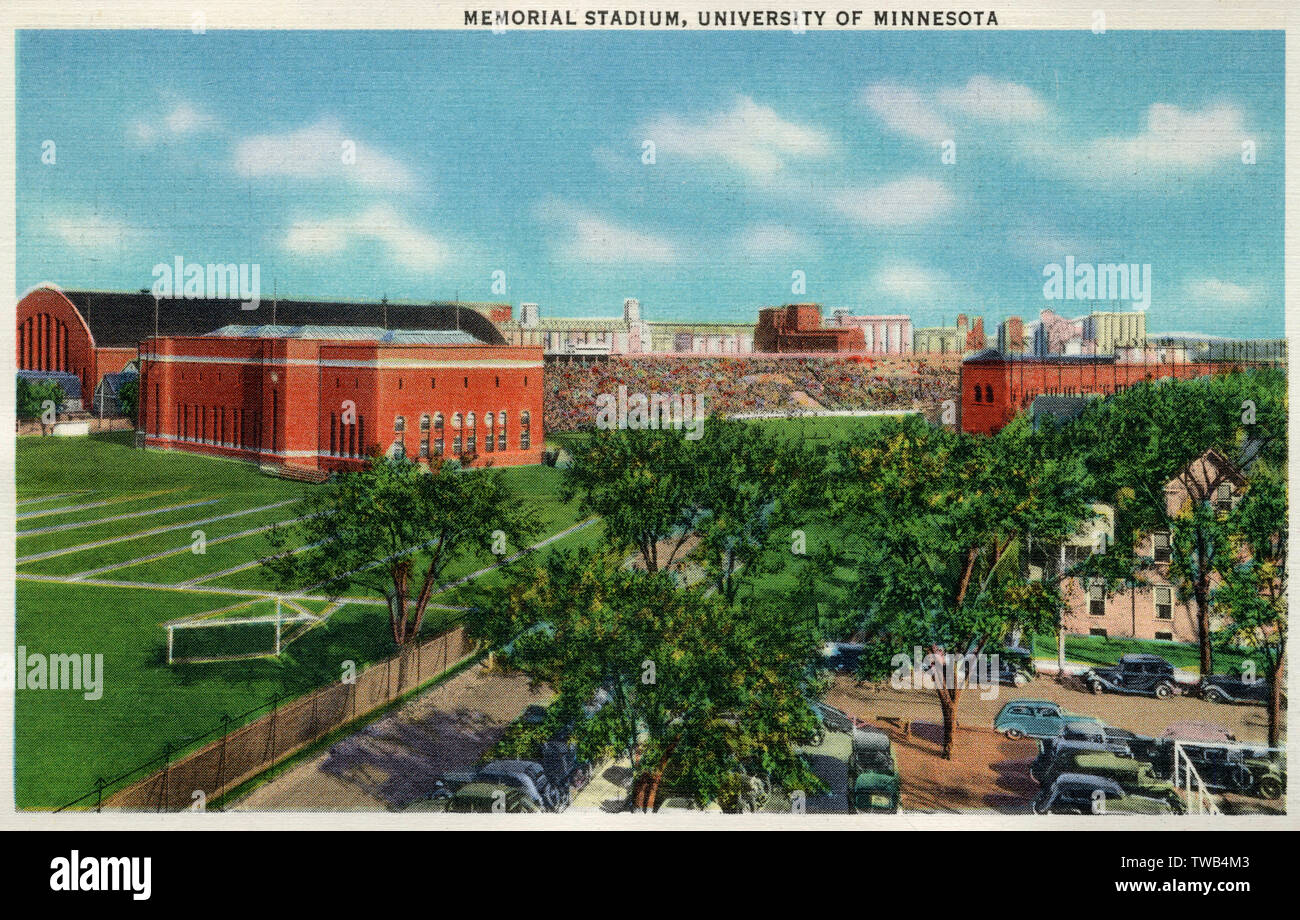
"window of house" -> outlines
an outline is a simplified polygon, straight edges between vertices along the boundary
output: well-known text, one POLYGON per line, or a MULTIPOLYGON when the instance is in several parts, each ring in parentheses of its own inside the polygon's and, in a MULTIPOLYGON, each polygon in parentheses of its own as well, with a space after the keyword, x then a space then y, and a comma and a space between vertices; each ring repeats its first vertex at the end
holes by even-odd
POLYGON ((396 416, 394 426, 394 432, 401 433, 405 431, 405 421, 404 416, 396 416))
POLYGON ((507 450, 507 413, 503 411, 498 414, 498 450, 503 451, 507 450))
POLYGON ((1155 639, 1160 640, 1172 641, 1174 635, 1170 632, 1155 632, 1155 639))
POLYGON ((530 412, 522 411, 520 418, 521 429, 520 436, 520 450, 526 450, 530 448, 530 412))
POLYGON ((420 417, 420 430, 423 432, 430 430, 430 415, 425 414, 420 417))
POLYGON ((984 385, 985 403, 992 404, 994 400, 992 388, 988 383, 984 385))
POLYGON ((463 378, 463 382, 464 388, 468 388, 468 378, 467 376, 463 378))
POLYGON ((1106 628, 1091 628, 1088 635, 1107 639, 1108 635, 1106 628))
POLYGON ((980 385, 976 384, 974 387, 974 401, 978 404, 983 402, 982 395, 982 391, 980 385))
POLYGON ((495 450, 495 433, 494 426, 495 418, 493 413, 490 412, 485 415, 485 450, 491 452, 495 450))
POLYGON ((1168 532, 1156 532, 1153 536, 1153 549, 1154 561, 1158 563, 1168 563, 1171 557, 1170 550, 1170 536, 1168 532))
POLYGON ((476 454, 477 444, 476 418, 475 413, 471 412, 467 414, 466 423, 467 432, 466 439, 466 452, 471 455, 476 454))
POLYGON ((1089 589, 1089 611, 1091 616, 1101 616, 1105 615, 1105 588, 1103 583, 1099 582, 1094 582, 1089 589))
POLYGON ((451 422, 453 430, 453 454, 459 456, 462 452, 462 418, 460 413, 454 413, 451 422))
POLYGON ((1172 620, 1172 603, 1171 588, 1158 586, 1155 589, 1155 605, 1156 617, 1159 619, 1168 620, 1172 620))
POLYGON ((1224 512, 1228 512, 1232 510, 1232 487, 1230 483, 1223 483, 1218 486, 1216 503, 1219 511, 1224 512))

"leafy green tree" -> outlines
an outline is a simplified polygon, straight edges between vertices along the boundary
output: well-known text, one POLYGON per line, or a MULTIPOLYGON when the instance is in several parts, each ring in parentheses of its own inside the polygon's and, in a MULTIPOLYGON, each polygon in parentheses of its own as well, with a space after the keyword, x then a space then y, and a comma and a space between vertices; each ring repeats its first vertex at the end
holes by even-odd
MULTIPOLYGON (((1195 469, 1192 463, 1213 447, 1229 460, 1236 460, 1248 443, 1265 462, 1279 462, 1286 452, 1285 374, 1269 369, 1218 375, 1192 380, 1165 380, 1139 385, 1105 399, 1094 400, 1078 418, 1056 430, 1055 456, 1081 458, 1094 496, 1116 506, 1115 545, 1135 548, 1144 536, 1159 531, 1170 533, 1171 572, 1180 596, 1192 602, 1196 612, 1202 673, 1213 671, 1212 596, 1209 583, 1215 567, 1214 554, 1224 546, 1221 524, 1206 506, 1222 481, 1222 468, 1195 469), (1166 491, 1166 485, 1177 478, 1190 499, 1185 507, 1171 507, 1166 491)), ((1155 561, 1152 557, 1117 552, 1094 564, 1109 586, 1142 584, 1155 561)))
POLYGON ((131 420, 133 425, 137 424, 137 417, 139 402, 139 377, 132 377, 121 382, 117 394, 117 398, 122 414, 131 420))
MULTIPOLYGON (((1020 563, 1020 549, 1029 533, 1051 543, 1063 541, 1076 528, 1084 510, 1077 465, 1048 457, 1032 444, 1033 433, 1022 417, 991 438, 951 433, 914 418, 885 426, 874 434, 852 440, 842 451, 842 517, 859 548, 858 591, 870 642, 912 660, 914 648, 922 648, 934 663, 934 674, 952 671, 954 679, 932 681, 943 716, 945 758, 953 757, 959 697, 964 684, 962 659, 1003 641, 1012 627, 1035 633, 1051 627, 1060 603, 1054 584, 1026 579, 1020 563)), ((880 663, 881 654, 866 657, 880 663)))
POLYGON ((36 418, 43 418, 48 404, 52 404, 56 411, 66 403, 66 395, 63 389, 55 380, 40 380, 32 381, 20 376, 17 381, 17 417, 22 420, 28 420, 36 418))
POLYGON ((1216 557, 1217 571, 1222 579, 1215 598, 1219 612, 1226 616, 1217 638, 1221 645, 1251 649, 1263 658, 1269 689, 1268 712, 1268 745, 1278 747, 1283 723, 1281 712, 1284 668, 1288 629, 1287 596, 1288 490, 1285 468, 1258 462, 1252 470, 1249 486, 1227 522, 1231 532, 1231 550, 1216 557))
POLYGON ((393 643, 403 647, 417 637, 431 596, 446 588, 445 573, 455 561, 484 549, 503 556, 524 551, 535 539, 540 529, 537 509, 511 489, 498 470, 459 472, 447 463, 428 471, 407 459, 376 457, 364 471, 339 474, 307 493, 299 520, 286 527, 273 527, 267 536, 273 553, 262 561, 282 590, 314 586, 336 598, 353 586, 365 586, 387 597, 393 643))
POLYGON ((466 619, 470 631, 500 647, 500 662, 548 685, 558 696, 548 712, 549 729, 571 723, 572 738, 585 757, 629 755, 633 767, 632 806, 652 811, 667 787, 701 802, 720 801, 728 811, 742 808, 750 785, 771 782, 793 789, 820 788, 794 747, 813 738, 818 724, 805 698, 811 681, 809 665, 816 648, 816 635, 788 605, 742 610, 705 584, 683 588, 669 574, 627 567, 619 554, 586 551, 551 554, 543 567, 516 569, 504 585, 487 590, 466 619))

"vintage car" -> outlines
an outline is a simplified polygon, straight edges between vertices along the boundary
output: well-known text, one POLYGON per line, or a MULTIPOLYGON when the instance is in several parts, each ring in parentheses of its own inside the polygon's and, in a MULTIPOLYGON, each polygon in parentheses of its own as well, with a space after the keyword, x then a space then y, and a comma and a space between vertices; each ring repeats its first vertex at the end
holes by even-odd
POLYGON ((496 760, 481 766, 475 773, 474 780, 509 786, 517 789, 540 808, 552 811, 559 810, 567 804, 567 790, 551 783, 542 764, 533 761, 515 760, 496 760))
POLYGON ((1132 757, 1132 753, 1128 745, 1122 742, 1099 742, 1056 739, 1046 739, 1040 743, 1040 753, 1031 765, 1030 770, 1031 777, 1041 784, 1046 776, 1052 772, 1058 762, 1072 762, 1072 756, 1079 753, 1110 753, 1123 757, 1132 757))
MULTIPOLYGON (((1181 748, 1207 789, 1214 791, 1228 791, 1270 799, 1280 799, 1286 789, 1286 766, 1284 756, 1270 757, 1267 751, 1245 749, 1234 747, 1194 744, 1184 744, 1181 748)), ((1172 775, 1172 752, 1167 770, 1172 775)))
POLYGON ((884 731, 869 728, 855 730, 852 734, 852 750, 848 771, 851 809, 856 813, 893 813, 898 811, 900 796, 900 780, 889 737, 884 731))
POLYGON ((1017 646, 1007 646, 998 651, 1000 662, 1008 664, 1017 671, 1023 674, 1029 679, 1036 677, 1038 673, 1031 651, 1017 646))
POLYGON ((1046 772, 1041 785, 1050 786, 1057 777, 1066 773, 1075 773, 1106 778, 1112 780, 1122 787, 1128 794, 1142 796, 1168 802, 1171 809, 1178 813, 1185 812, 1185 805, 1176 788, 1171 783, 1157 775, 1149 763, 1111 753, 1093 752, 1081 752, 1057 760, 1053 767, 1046 772))
POLYGON ((1116 666, 1090 669, 1083 676, 1084 683, 1093 693, 1110 692, 1147 695, 1162 699, 1170 697, 1178 690, 1174 666, 1160 656, 1145 654, 1123 655, 1116 666))
POLYGON ((503 813, 512 814, 535 813, 543 810, 516 787, 486 781, 468 783, 447 794, 440 794, 411 806, 410 810, 455 813, 503 813))
MULTIPOLYGON (((1201 679, 1197 689, 1198 695, 1210 702, 1233 703, 1255 703, 1268 705, 1270 696, 1270 685, 1268 681, 1260 677, 1235 676, 1224 674, 1212 674, 1201 679)), ((1282 697, 1285 701, 1285 691, 1282 697)))
POLYGON ((859 643, 837 642, 830 642, 823 650, 823 664, 826 669, 840 673, 855 674, 858 669, 861 657, 865 646, 859 643))
POLYGON ((1057 776, 1052 784, 1043 788, 1033 802, 1034 814, 1064 814, 1075 815, 1174 814, 1176 809, 1165 799, 1130 793, 1116 781, 1110 778, 1078 773, 1067 773, 1057 776))
POLYGON ((1003 706, 994 721, 993 728, 1011 739, 1028 738, 1046 739, 1058 737, 1068 722, 1086 722, 1101 723, 1097 718, 1065 711, 1057 702, 1021 699, 1010 702, 1003 706))
POLYGON ((1126 729, 1097 722, 1067 723, 1059 740, 1094 742, 1092 743, 1122 745, 1128 749, 1130 755, 1139 760, 1152 761, 1157 754, 1160 744, 1160 739, 1139 735, 1126 729))
POLYGON ((1201 720, 1183 720, 1168 725, 1162 734, 1162 738, 1184 741, 1209 743, 1220 742, 1236 742, 1236 736, 1223 725, 1201 720))

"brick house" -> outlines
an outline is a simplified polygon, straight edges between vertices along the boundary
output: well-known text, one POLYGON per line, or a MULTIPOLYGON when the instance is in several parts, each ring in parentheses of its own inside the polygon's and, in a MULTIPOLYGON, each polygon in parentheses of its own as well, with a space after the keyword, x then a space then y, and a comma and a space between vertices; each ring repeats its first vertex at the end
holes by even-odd
MULTIPOLYGON (((1102 584, 1082 584, 1080 579, 1069 581, 1063 593, 1067 607, 1064 620, 1065 632, 1070 634, 1193 642, 1198 641, 1194 600, 1180 601, 1169 575, 1170 535, 1166 530, 1141 535, 1134 552, 1136 557, 1153 559, 1153 563, 1138 573, 1144 585, 1107 594, 1102 584)), ((1172 518, 1186 510, 1192 502, 1211 499, 1220 511, 1230 511, 1240 499, 1246 480, 1240 469, 1218 451, 1210 448, 1165 485, 1166 511, 1172 518)))

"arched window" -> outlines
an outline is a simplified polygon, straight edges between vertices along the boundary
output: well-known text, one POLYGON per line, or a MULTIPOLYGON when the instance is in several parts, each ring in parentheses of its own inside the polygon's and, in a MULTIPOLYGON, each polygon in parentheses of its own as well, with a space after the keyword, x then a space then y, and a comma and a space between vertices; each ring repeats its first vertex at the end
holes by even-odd
POLYGON ((993 391, 991 385, 985 384, 984 388, 985 398, 985 402, 991 405, 994 401, 993 391))
POLYGON ((467 430, 466 441, 466 452, 471 455, 475 454, 477 449, 477 443, 476 420, 475 413, 471 412, 467 414, 466 426, 467 430))
POLYGON ((426 431, 430 430, 430 416, 426 414, 423 414, 420 419, 420 431, 426 431))
POLYGON ((530 448, 530 412, 525 410, 521 413, 520 420, 521 427, 520 438, 520 450, 526 450, 530 448))
POLYGON ((445 447, 444 434, 444 420, 441 413, 436 413, 434 417, 434 428, 436 435, 434 443, 434 452, 435 456, 440 457, 444 454, 445 447))
POLYGON ((974 389, 974 401, 978 404, 983 402, 982 396, 982 392, 981 388, 979 384, 975 384, 974 389))
POLYGON ((462 446, 463 428, 461 415, 458 412, 453 414, 451 423, 453 428, 453 455, 459 456, 462 452, 462 446))
POLYGON ((485 416, 485 450, 491 453, 495 448, 495 431, 494 429, 495 417, 492 412, 488 412, 485 416))
POLYGON ((501 411, 498 415, 498 450, 504 451, 507 450, 507 415, 505 411, 501 411))
POLYGON ((419 425, 420 429, 419 459, 427 459, 430 455, 430 416, 426 414, 421 416, 419 425))
POLYGON ((404 416, 398 416, 395 418, 394 429, 395 433, 403 433, 405 430, 405 421, 404 416))

